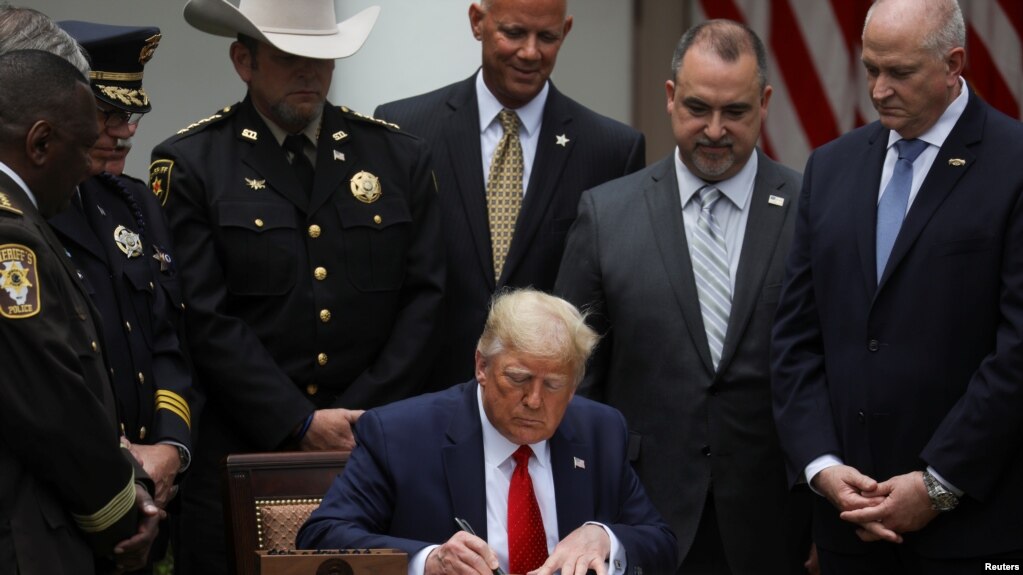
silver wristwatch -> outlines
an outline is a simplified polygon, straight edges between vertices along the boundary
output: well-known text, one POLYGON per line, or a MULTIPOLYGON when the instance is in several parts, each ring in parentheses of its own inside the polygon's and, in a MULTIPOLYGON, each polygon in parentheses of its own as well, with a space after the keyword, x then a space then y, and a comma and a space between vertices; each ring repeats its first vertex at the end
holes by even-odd
POLYGON ((959 503, 959 497, 950 491, 935 478, 930 472, 925 470, 923 473, 923 481, 929 497, 931 501, 931 505, 934 510, 941 512, 946 512, 954 509, 959 503))

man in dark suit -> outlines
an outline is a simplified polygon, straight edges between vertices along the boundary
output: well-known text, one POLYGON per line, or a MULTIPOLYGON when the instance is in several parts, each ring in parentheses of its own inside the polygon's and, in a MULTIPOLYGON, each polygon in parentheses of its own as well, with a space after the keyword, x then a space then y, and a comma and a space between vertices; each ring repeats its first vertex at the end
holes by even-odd
POLYGON ((357 424, 358 445, 345 469, 297 536, 300 548, 395 547, 409 553, 411 573, 471 572, 489 574, 499 566, 508 573, 583 573, 590 569, 615 574, 664 573, 675 566, 676 540, 650 502, 626 458, 627 434, 622 414, 606 406, 573 396, 597 337, 572 304, 528 288, 503 294, 495 298, 475 355, 476 380, 367 412, 357 424), (524 561, 520 499, 516 493, 524 477, 537 518, 532 532, 539 553, 524 561), (456 516, 475 528, 479 537, 458 530, 456 516))
POLYGON ((146 479, 130 454, 119 447, 114 400, 101 344, 99 318, 60 243, 44 219, 67 207, 75 185, 89 173, 89 151, 97 135, 94 101, 86 79, 66 59, 35 50, 0 54, 0 346, 4 350, 3 375, 0 379, 0 565, 4 572, 86 574, 114 568, 115 551, 117 567, 128 569, 143 566, 161 514, 140 482, 146 479), (102 561, 94 567, 94 556, 102 561))
POLYGON ((636 468, 658 509, 665 515, 679 539, 683 573, 797 573, 809 551, 807 493, 789 494, 771 412, 769 365, 770 328, 793 226, 800 175, 769 159, 755 148, 773 89, 767 84, 765 50, 757 35, 739 23, 723 20, 703 23, 684 33, 673 55, 672 78, 666 82, 667 109, 677 143, 677 152, 644 170, 583 193, 577 221, 570 234, 554 292, 591 311, 595 326, 606 333, 580 392, 621 409, 629 423, 636 468))
POLYGON ((472 356, 492 294, 500 288, 529 286, 549 291, 553 285, 569 228, 575 217, 581 191, 642 168, 645 162, 645 139, 628 126, 597 114, 559 92, 549 80, 559 50, 574 21, 566 12, 566 0, 485 0, 468 8, 472 32, 482 45, 482 68, 470 78, 423 95, 379 106, 374 114, 428 140, 435 162, 448 271, 441 323, 441 341, 431 382, 436 390, 472 377, 472 356), (518 208, 502 223, 514 229, 494 232, 491 219, 501 213, 500 200, 494 196, 495 166, 504 130, 500 121, 501 110, 514 111, 520 125, 515 135, 521 146, 522 174, 516 185, 518 208))
POLYGON ((276 0, 248 0, 237 7, 224 0, 190 0, 184 18, 202 31, 239 38, 229 49, 234 67, 249 89, 245 100, 183 130, 154 149, 150 184, 164 201, 173 232, 187 308, 188 336, 198 377, 209 397, 200 422, 195 458, 183 499, 181 572, 225 572, 226 552, 221 501, 221 460, 227 453, 292 449, 349 451, 354 444, 350 426, 364 409, 406 397, 418 390, 440 304, 445 271, 434 182, 424 141, 325 101, 336 59, 353 54, 367 37, 379 10, 371 7, 338 25, 332 0, 305 2, 301 11, 276 0))
POLYGON ((1023 126, 986 105, 963 81, 965 26, 956 0, 885 0, 874 5, 865 20, 862 55, 872 99, 881 119, 818 149, 808 160, 792 249, 774 331, 774 412, 793 481, 807 481, 824 497, 815 498, 815 539, 824 573, 974 573, 984 569, 984 561, 1023 561, 1023 384, 1023 287, 1023 216, 1019 213, 1023 192, 1023 126))

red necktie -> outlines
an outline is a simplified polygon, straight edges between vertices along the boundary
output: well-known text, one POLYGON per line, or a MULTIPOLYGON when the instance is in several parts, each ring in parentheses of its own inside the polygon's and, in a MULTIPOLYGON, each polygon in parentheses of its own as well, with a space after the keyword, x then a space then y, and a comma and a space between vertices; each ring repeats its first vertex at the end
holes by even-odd
POLYGON ((533 453, 528 445, 521 445, 513 455, 516 465, 510 483, 508 502, 508 535, 509 569, 511 573, 524 574, 541 566, 548 557, 545 532, 541 515, 534 491, 528 468, 528 462, 533 453))

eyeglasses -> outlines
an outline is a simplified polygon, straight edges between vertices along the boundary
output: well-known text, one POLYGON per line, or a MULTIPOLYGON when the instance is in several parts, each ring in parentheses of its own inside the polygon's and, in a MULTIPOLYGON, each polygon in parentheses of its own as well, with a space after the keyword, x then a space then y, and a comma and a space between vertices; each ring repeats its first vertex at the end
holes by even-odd
POLYGON ((125 124, 132 125, 137 125, 144 115, 144 113, 134 112, 130 112, 116 108, 108 109, 97 107, 98 112, 104 116, 104 125, 108 128, 118 128, 125 124))

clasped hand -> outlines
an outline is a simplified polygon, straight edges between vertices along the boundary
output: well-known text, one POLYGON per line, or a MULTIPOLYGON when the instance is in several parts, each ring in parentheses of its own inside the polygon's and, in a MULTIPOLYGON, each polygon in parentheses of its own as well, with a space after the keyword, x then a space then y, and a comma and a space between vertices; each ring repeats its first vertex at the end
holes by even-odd
POLYGON ((931 502, 923 483, 922 473, 918 471, 896 476, 880 483, 849 466, 840 465, 824 469, 813 478, 814 487, 828 499, 840 512, 840 518, 857 525, 857 536, 864 541, 876 541, 881 540, 897 543, 903 542, 901 534, 921 529, 937 516, 938 512, 932 509, 931 502))

